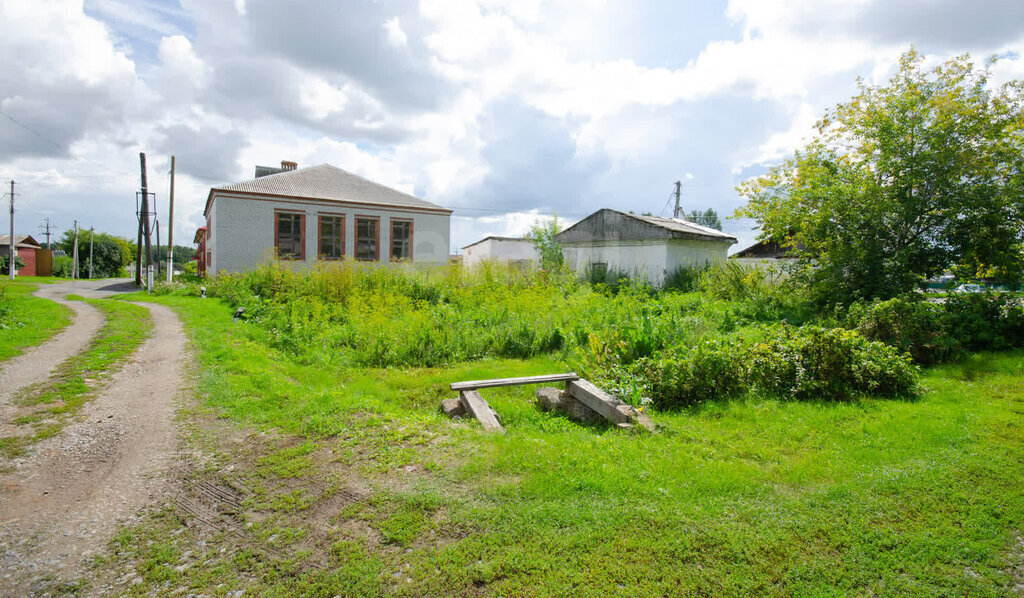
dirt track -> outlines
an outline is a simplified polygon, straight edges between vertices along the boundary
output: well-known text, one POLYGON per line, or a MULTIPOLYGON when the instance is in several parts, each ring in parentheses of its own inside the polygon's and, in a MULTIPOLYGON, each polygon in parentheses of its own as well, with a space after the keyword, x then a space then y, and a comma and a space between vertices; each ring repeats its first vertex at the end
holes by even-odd
MULTIPOLYGON (((36 444, 27 456, 14 461, 15 470, 0 477, 0 595, 27 595, 56 591, 56 581, 80 576, 86 559, 105 548, 120 521, 130 518, 140 509, 170 492, 162 472, 171 464, 177 447, 177 435, 173 420, 175 401, 183 377, 185 338, 179 321, 168 308, 147 304, 154 321, 154 332, 103 390, 56 436, 36 444)), ((131 288, 101 288, 110 284, 87 281, 44 287, 39 294, 51 298, 71 293, 99 297, 131 288)), ((82 349, 100 324, 91 322, 94 314, 76 309, 75 323, 59 336, 62 343, 82 349)), ((54 340, 18 358, 39 368, 54 340)), ((6 370, 3 371, 5 392, 13 393, 6 370)), ((16 378, 22 385, 36 381, 30 375, 16 378)), ((60 362, 47 355, 50 370, 60 362)))

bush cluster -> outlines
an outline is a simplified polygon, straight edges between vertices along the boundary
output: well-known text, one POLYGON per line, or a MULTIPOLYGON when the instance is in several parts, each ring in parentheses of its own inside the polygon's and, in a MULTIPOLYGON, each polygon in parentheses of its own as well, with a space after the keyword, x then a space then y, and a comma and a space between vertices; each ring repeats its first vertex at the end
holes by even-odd
POLYGON ((1024 309, 1021 296, 1011 293, 983 293, 981 294, 958 294, 950 296, 945 303, 945 312, 943 320, 943 332, 966 349, 973 350, 1001 350, 1024 347, 1024 309))
POLYGON ((624 370, 632 383, 639 382, 656 407, 670 409, 694 405, 704 401, 736 397, 750 390, 782 398, 801 400, 845 400, 861 395, 884 397, 912 397, 918 394, 919 371, 910 358, 884 343, 869 341, 854 331, 813 326, 795 327, 784 325, 760 327, 764 337, 754 343, 735 336, 702 342, 691 347, 677 346, 651 357, 640 359, 624 370))
POLYGON ((1001 350, 1024 347, 1024 311, 1020 297, 1010 293, 952 294, 944 304, 929 303, 918 295, 903 296, 871 304, 853 304, 846 314, 846 325, 857 330, 868 339, 880 341, 907 353, 919 364, 929 365, 951 361, 958 358, 964 350, 1001 350))
POLYGON ((915 296, 895 298, 870 304, 855 304, 850 307, 847 318, 852 327, 867 339, 883 342, 910 355, 918 364, 929 365, 949 361, 960 353, 959 343, 944 331, 943 323, 945 311, 942 305, 927 302, 915 296))
POLYGON ((801 400, 813 399, 844 400, 859 395, 886 397, 912 397, 918 394, 919 370, 908 356, 883 343, 866 339, 855 331, 838 328, 780 326, 769 329, 764 342, 755 344, 750 352, 749 377, 751 385, 773 395, 801 400))

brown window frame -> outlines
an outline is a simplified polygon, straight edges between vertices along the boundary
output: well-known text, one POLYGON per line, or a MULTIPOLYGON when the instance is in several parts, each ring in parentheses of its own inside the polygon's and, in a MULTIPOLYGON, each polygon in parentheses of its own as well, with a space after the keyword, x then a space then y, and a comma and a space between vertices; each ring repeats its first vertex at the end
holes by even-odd
POLYGON ((395 261, 403 259, 413 260, 414 219, 406 218, 390 218, 390 233, 389 238, 390 260, 395 261), (395 224, 409 224, 409 236, 408 240, 409 246, 408 251, 409 255, 406 257, 396 257, 394 253, 395 247, 395 237, 394 239, 395 224))
POLYGON ((363 261, 380 261, 380 217, 374 216, 356 215, 354 226, 354 256, 356 260, 363 261), (375 253, 373 258, 359 257, 359 244, 360 240, 359 233, 359 227, 360 221, 371 221, 375 223, 375 238, 374 245, 375 253))
POLYGON ((274 210, 274 246, 277 259, 289 261, 302 261, 306 259, 305 249, 306 241, 306 216, 305 212, 286 210, 274 210), (280 249, 280 229, 279 231, 280 217, 284 215, 293 216, 298 216, 300 224, 300 253, 296 256, 282 256, 280 249))
POLYGON ((346 232, 345 228, 346 224, 346 215, 339 213, 318 213, 317 240, 317 251, 318 259, 326 261, 341 260, 345 258, 346 252, 346 232), (340 256, 325 256, 323 249, 323 223, 325 219, 335 219, 340 220, 340 256))

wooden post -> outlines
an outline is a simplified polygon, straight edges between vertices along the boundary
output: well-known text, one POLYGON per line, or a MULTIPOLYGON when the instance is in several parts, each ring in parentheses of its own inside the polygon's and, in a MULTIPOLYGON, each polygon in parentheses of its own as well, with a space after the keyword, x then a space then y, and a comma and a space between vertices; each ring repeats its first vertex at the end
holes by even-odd
POLYGON ((460 392, 460 400, 465 407, 481 424, 485 431, 491 431, 504 432, 502 427, 491 410, 488 404, 476 390, 465 390, 460 392))

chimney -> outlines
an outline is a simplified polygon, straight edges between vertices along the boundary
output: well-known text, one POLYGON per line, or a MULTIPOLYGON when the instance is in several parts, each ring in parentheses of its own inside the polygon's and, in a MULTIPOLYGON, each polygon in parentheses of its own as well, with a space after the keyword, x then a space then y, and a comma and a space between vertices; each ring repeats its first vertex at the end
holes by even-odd
POLYGON ((293 171, 297 169, 297 163, 293 161, 286 161, 282 160, 281 163, 281 171, 284 172, 293 171))

